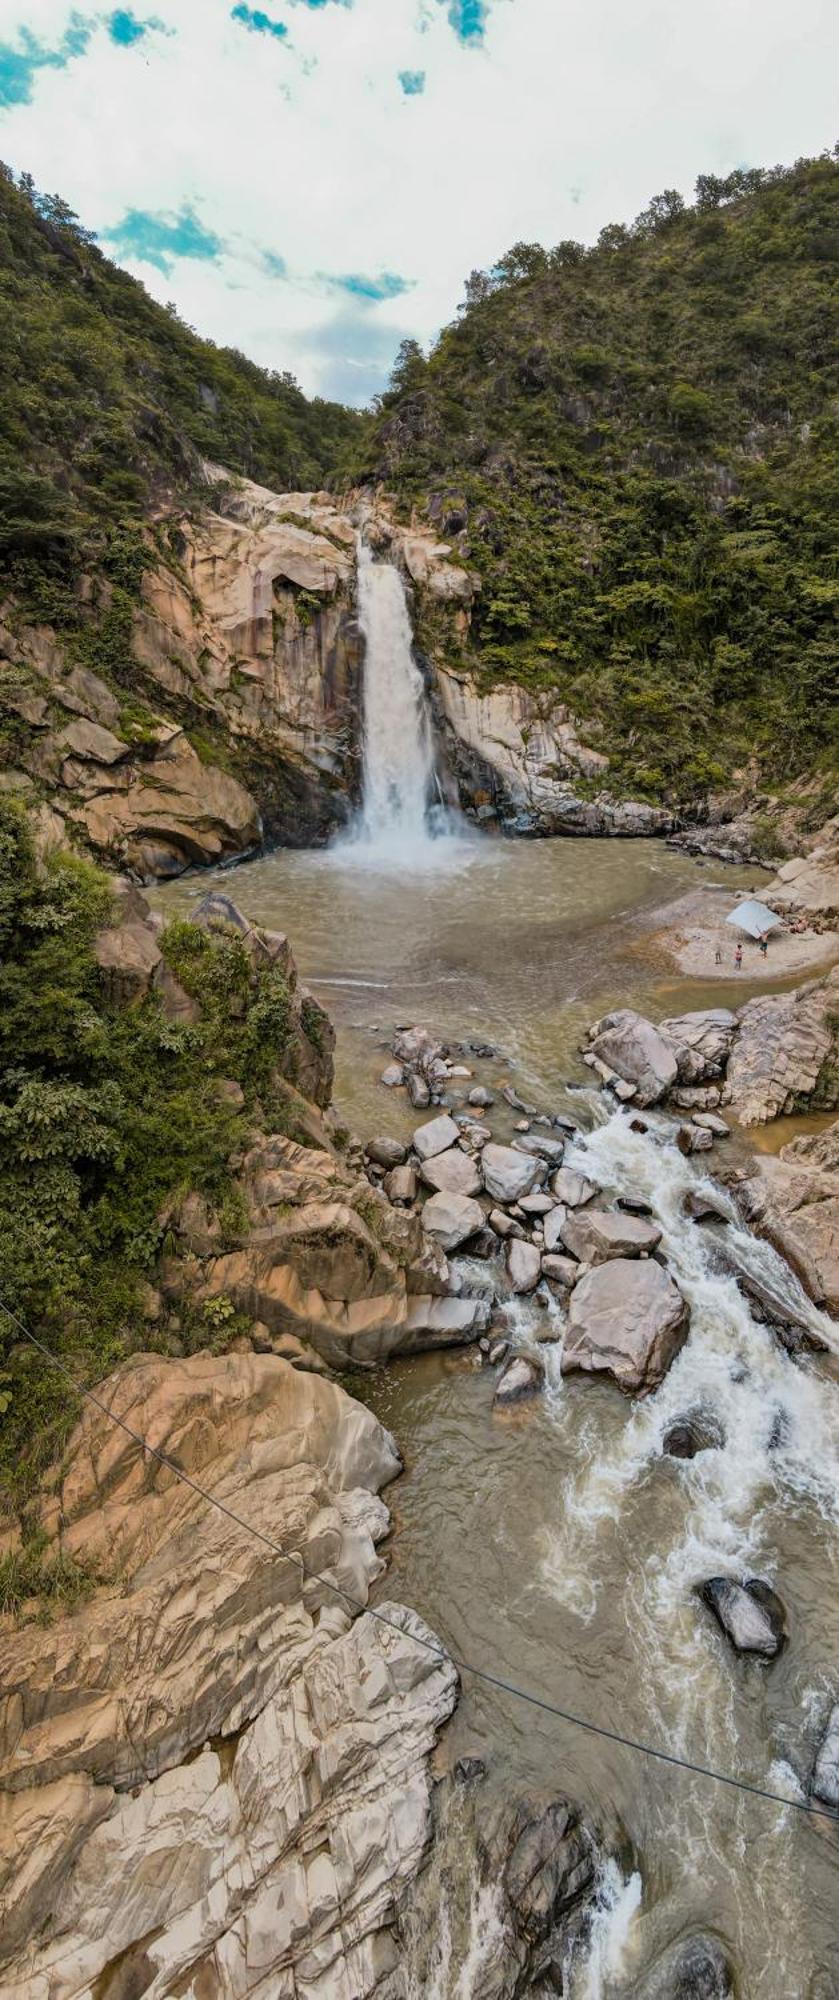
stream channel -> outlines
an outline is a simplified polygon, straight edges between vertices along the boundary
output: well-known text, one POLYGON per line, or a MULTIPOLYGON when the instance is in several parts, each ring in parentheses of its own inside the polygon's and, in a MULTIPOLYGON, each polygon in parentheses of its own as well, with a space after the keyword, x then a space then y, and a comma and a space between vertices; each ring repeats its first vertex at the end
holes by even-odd
MULTIPOLYGON (((155 897, 167 913, 184 912, 214 885, 233 897, 251 919, 288 932, 302 976, 328 1008, 338 1031, 335 1106, 355 1133, 406 1136, 423 1117, 378 1082, 394 1025, 420 1022, 448 1039, 494 1043, 505 1060, 469 1059, 477 1080, 578 1118, 585 1136, 566 1153, 612 1192, 641 1196, 655 1207, 669 1264, 693 1308, 690 1338, 656 1395, 635 1403, 604 1381, 561 1377, 557 1339, 542 1348, 549 1368, 545 1395, 502 1417, 492 1406, 495 1373, 472 1350, 419 1357, 347 1382, 396 1434, 407 1469, 388 1495, 394 1522, 378 1596, 412 1604, 457 1655, 595 1722, 799 1798, 839 1679, 836 1521, 839 1462, 839 1392, 820 1356, 792 1361, 714 1263, 713 1233, 683 1218, 681 1195, 702 1176, 673 1146, 666 1119, 641 1136, 595 1092, 577 1051, 586 1027, 613 1004, 634 1005, 656 1016, 749 998, 749 978, 689 982, 663 971, 650 947, 656 907, 705 881, 752 887, 758 872, 693 862, 653 841, 460 839, 444 841, 424 865, 390 868, 345 846, 321 853, 280 852, 226 873, 181 880, 155 897), (692 1589, 720 1572, 770 1580, 787 1606, 789 1643, 770 1666, 735 1655, 692 1589), (700 1404, 719 1420, 725 1444, 687 1461, 661 1453, 667 1422, 700 1404)), ((618 1859, 603 1871, 595 1933, 568 1977, 572 2000, 614 2000, 631 1993, 665 1945, 697 1927, 721 1938, 736 1970, 738 2000, 838 2000, 839 1972, 835 1886, 839 1833, 829 1822, 722 1787, 600 1739, 468 1677, 437 1757, 442 1770, 464 1755, 486 1760, 487 1786, 516 1797, 532 1788, 579 1802, 618 1859)), ((439 1844, 408 1921, 411 2000, 483 2000, 494 1925, 493 1891, 475 1894, 470 1849, 455 1827, 439 1844)), ((561 1313, 528 1301, 508 1309, 514 1339, 561 1335, 561 1313)), ((796 1283, 771 1250, 742 1234, 745 1253, 801 1299, 796 1283)), ((496 1101, 493 1135, 508 1139, 514 1115, 496 1101)))

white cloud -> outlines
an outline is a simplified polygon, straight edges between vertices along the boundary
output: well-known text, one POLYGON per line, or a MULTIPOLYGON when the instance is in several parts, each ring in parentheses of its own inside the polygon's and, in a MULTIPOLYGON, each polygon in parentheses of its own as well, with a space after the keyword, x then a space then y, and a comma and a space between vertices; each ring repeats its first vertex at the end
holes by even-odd
MULTIPOLYGON (((629 219, 664 185, 690 190, 698 172, 791 159, 832 143, 839 14, 832 0, 678 0, 490 0, 484 41, 463 46, 439 0, 357 0, 311 7, 303 0, 253 0, 290 29, 284 43, 233 22, 230 0, 156 0, 133 11, 158 15, 173 32, 120 49, 101 27, 79 60, 36 73, 31 100, 3 117, 0 153, 50 191, 60 191, 94 230, 114 228, 131 208, 171 214, 187 206, 228 248, 217 263, 177 259, 168 275, 146 265, 130 265, 158 298, 172 298, 191 325, 269 365, 293 370, 308 390, 366 399, 404 332, 426 341, 452 316, 470 268, 489 265, 517 239, 593 238, 606 221, 629 219), (354 305, 318 275, 398 273, 412 284, 405 296, 354 305), (424 70, 424 92, 406 98, 398 73, 424 70), (268 276, 259 254, 266 249, 285 259, 286 279, 268 276)), ((58 46, 72 10, 68 0, 0 0, 0 41, 13 40, 23 25, 49 46, 58 46)))

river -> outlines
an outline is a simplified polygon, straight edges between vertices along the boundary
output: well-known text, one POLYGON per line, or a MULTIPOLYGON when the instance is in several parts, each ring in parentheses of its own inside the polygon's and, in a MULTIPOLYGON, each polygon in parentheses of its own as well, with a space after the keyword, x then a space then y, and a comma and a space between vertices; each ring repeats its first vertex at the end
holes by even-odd
MULTIPOLYGON (((560 1378, 557 1345, 549 1346, 545 1397, 503 1417, 492 1411, 493 1375, 469 1352, 419 1358, 350 1382, 398 1437, 407 1470, 388 1496, 395 1520, 380 1594, 412 1603, 459 1656, 595 1722, 784 1793, 796 1792, 839 1679, 835 1515, 839 1467, 837 1392, 820 1361, 792 1362, 715 1267, 707 1233, 681 1219, 680 1196, 698 1171, 669 1145, 630 1131, 627 1117, 606 1117, 577 1053, 582 1029, 612 1004, 635 1004, 656 1015, 749 995, 746 981, 687 982, 665 973, 650 949, 655 907, 722 872, 647 841, 506 841, 468 837, 445 843, 428 870, 380 866, 347 847, 328 853, 279 853, 225 874, 184 880, 158 893, 162 908, 183 911, 214 885, 231 894, 252 919, 289 932, 301 973, 329 1009, 338 1029, 336 1107, 357 1132, 404 1134, 420 1119, 378 1082, 394 1024, 418 1022, 457 1040, 493 1042, 508 1061, 475 1063, 481 1082, 510 1082, 550 1110, 573 1110, 589 1133, 586 1156, 604 1185, 650 1199, 664 1230, 668 1259, 692 1306, 691 1338, 656 1396, 635 1405, 602 1381, 560 1378), (761 1575, 775 1584, 787 1608, 790 1643, 769 1668, 733 1655, 691 1587, 718 1571, 761 1575), (661 1454, 666 1420, 700 1403, 719 1419, 725 1444, 686 1462, 661 1454)), ((467 1678, 441 1760, 476 1754, 488 1763, 487 1786, 515 1795, 533 1786, 580 1801, 619 1858, 602 1883, 602 1913, 592 1945, 569 1973, 572 2000, 618 2000, 667 1942, 696 1926, 721 1937, 739 1973, 737 2000, 837 2000, 839 1969, 835 1922, 836 1830, 826 1823, 653 1762, 467 1678)), ((416 1899, 413 2000, 482 2000, 482 1954, 492 1933, 492 1903, 473 1897, 468 1842, 453 1836, 416 1899)), ((532 1303, 511 1316, 515 1338, 562 1333, 532 1303)), ((732 890, 755 883, 755 870, 724 873, 732 890)), ((780 1268, 764 1245, 752 1253, 780 1268)))

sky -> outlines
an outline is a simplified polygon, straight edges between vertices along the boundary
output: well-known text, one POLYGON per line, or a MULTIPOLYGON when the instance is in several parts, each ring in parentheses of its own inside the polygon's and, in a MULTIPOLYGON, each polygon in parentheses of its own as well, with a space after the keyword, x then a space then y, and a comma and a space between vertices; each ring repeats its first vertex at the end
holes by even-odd
POLYGON ((385 385, 399 341, 408 334, 427 345, 456 311, 470 270, 490 268, 518 239, 552 245, 569 235, 590 243, 607 222, 631 220, 655 193, 673 186, 689 197, 698 173, 783 162, 830 147, 839 136, 834 90, 839 58, 839 9, 833 0, 263 0, 152 0, 95 12, 89 0, 0 0, 0 157, 70 204, 108 252, 201 333, 272 368, 291 370, 307 392, 363 405, 385 385))

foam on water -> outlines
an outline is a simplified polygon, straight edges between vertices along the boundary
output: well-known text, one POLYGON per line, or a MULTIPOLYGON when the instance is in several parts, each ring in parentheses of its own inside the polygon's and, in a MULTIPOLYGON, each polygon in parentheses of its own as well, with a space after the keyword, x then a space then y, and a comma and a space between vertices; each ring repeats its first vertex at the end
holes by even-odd
POLYGON ((633 1954, 635 1920, 642 1901, 642 1879, 637 1870, 626 1878, 614 1859, 609 1858, 600 1869, 595 1891, 594 1912, 588 1944, 577 1964, 565 1969, 566 1980, 570 1976, 569 1994, 572 2000, 606 2000, 615 1989, 614 1982, 621 1979, 630 1966, 633 1954))

